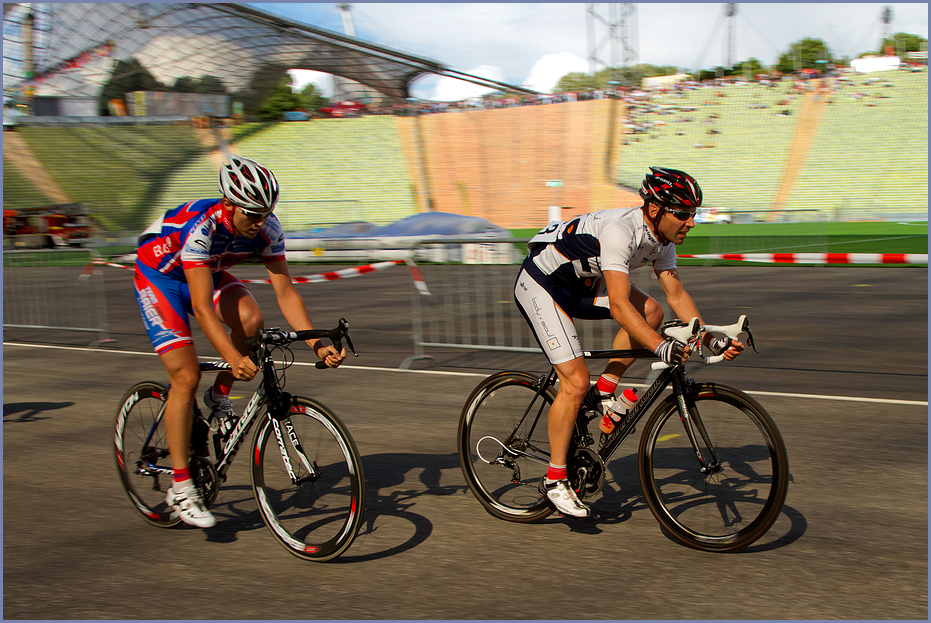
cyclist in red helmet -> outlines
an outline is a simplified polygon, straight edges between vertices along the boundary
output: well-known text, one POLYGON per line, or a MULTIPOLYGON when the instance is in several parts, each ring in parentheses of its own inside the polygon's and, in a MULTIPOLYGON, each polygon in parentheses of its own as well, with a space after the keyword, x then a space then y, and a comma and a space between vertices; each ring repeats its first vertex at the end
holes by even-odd
MULTIPOLYGON (((188 317, 193 314, 207 338, 232 369, 219 372, 213 385, 204 395, 204 404, 211 409, 219 428, 226 434, 235 424, 229 393, 234 380, 251 381, 259 370, 242 347, 242 340, 263 327, 263 317, 257 303, 243 284, 225 270, 256 253, 263 258, 280 310, 294 330, 313 329, 302 295, 293 286, 285 256, 284 236, 279 221, 273 213, 279 197, 279 185, 272 171, 252 160, 234 155, 219 170, 218 183, 222 198, 192 201, 165 212, 140 237, 134 276, 136 296, 147 333, 170 378, 171 386, 165 407, 164 419, 174 475, 165 500, 185 523, 204 528, 215 525, 215 518, 206 507, 189 471, 188 452, 193 421, 193 404, 201 375, 188 317)), ((346 354, 316 339, 306 342, 329 367, 338 367, 346 354)))
MULTIPOLYGON (((562 514, 578 517, 588 516, 591 510, 579 500, 568 481, 566 469, 570 439, 582 401, 602 413, 613 405, 618 382, 634 359, 611 359, 593 387, 573 319, 614 319, 621 325, 612 345, 614 349, 648 348, 669 364, 682 362, 690 353, 680 343, 664 340, 657 331, 665 314, 659 303, 630 281, 630 271, 651 264, 674 315, 681 319, 702 318, 694 302, 681 283, 676 267, 676 248, 695 225, 694 214, 702 202, 702 191, 693 177, 675 169, 651 167, 640 188, 642 207, 594 211, 566 222, 552 224, 532 238, 515 285, 515 300, 549 361, 555 368, 560 382, 557 395, 549 411, 550 464, 540 490, 562 514)), ((713 340, 708 336, 708 347, 732 360, 744 349, 739 340, 713 340)))

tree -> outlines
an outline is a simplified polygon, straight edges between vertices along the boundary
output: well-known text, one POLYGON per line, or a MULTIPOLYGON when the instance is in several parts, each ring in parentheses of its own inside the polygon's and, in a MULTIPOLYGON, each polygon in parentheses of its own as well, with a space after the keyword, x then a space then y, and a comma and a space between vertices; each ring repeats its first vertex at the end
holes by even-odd
POLYGON ((726 71, 726 75, 741 76, 747 73, 751 76, 757 74, 765 72, 763 66, 758 59, 752 57, 742 61, 741 61, 733 65, 732 68, 726 71))
POLYGON ((286 74, 284 78, 260 106, 257 112, 257 117, 262 120, 269 121, 273 121, 282 120, 284 112, 297 110, 304 108, 304 101, 300 94, 293 92, 291 88, 291 80, 290 76, 286 74))
POLYGON ((787 52, 781 55, 777 63, 776 68, 783 73, 787 74, 806 69, 816 69, 823 72, 827 65, 833 63, 833 59, 826 44, 820 39, 805 38, 792 44, 787 52))
POLYGON ((154 78, 148 70, 135 58, 117 61, 111 74, 110 80, 104 86, 98 101, 99 112, 103 116, 109 116, 108 102, 112 99, 124 100, 126 93, 136 91, 167 91, 171 90, 154 78))
POLYGON ((554 92, 571 92, 592 90, 598 88, 594 76, 580 72, 570 72, 559 79, 554 87, 554 92))
POLYGON ((310 83, 304 87, 300 93, 300 95, 304 102, 304 108, 309 111, 311 110, 318 111, 329 104, 329 99, 323 96, 323 94, 317 90, 314 84, 310 83))
POLYGON ((926 47, 928 40, 918 35, 910 34, 899 32, 889 38, 884 39, 882 46, 878 53, 885 54, 886 47, 891 47, 895 55, 903 56, 908 52, 922 51, 922 43, 926 47))
POLYGON ((593 75, 580 72, 572 72, 561 77, 554 88, 554 92, 583 91, 599 89, 608 90, 617 86, 639 88, 642 84, 643 79, 647 77, 659 76, 677 73, 677 68, 672 66, 655 66, 648 64, 639 64, 631 67, 613 68, 604 68, 593 75), (617 81, 618 85, 610 84, 617 81))

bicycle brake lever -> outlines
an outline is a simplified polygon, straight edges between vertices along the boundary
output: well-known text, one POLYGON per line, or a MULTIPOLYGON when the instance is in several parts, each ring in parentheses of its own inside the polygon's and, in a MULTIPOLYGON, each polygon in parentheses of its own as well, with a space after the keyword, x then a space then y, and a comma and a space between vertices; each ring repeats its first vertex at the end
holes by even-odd
POLYGON ((349 335, 349 325, 345 318, 341 318, 339 321, 339 327, 343 336, 345 337, 348 347, 355 357, 359 356, 355 349, 353 344, 349 335))

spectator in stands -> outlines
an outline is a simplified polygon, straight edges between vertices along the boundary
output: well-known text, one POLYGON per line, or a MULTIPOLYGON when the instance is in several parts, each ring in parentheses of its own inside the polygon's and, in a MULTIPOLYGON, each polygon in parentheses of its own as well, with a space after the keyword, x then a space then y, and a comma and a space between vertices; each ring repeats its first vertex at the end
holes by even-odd
MULTIPOLYGON (((694 216, 702 201, 702 191, 692 176, 677 170, 653 167, 641 185, 640 194, 644 202, 642 207, 595 211, 563 223, 554 223, 532 238, 528 244, 529 256, 524 260, 515 285, 515 301, 559 376, 559 389, 547 416, 551 460, 540 490, 561 513, 575 517, 588 517, 590 509, 579 500, 567 477, 568 451, 576 417, 582 402, 602 413, 612 405, 619 380, 634 359, 611 359, 596 385, 592 386, 573 318, 614 319, 621 325, 613 344, 615 349, 648 348, 669 365, 685 360, 690 347, 664 339, 657 331, 663 319, 663 307, 630 281, 629 271, 651 264, 670 306, 679 319, 701 318, 698 309, 680 281, 676 266, 675 245, 681 244, 694 225, 694 216)), ((723 353, 728 360, 737 357, 744 348, 739 341, 713 339, 707 334, 706 343, 713 353, 723 353)))
MULTIPOLYGON (((208 339, 230 366, 230 371, 221 371, 203 397, 205 403, 212 411, 218 426, 225 435, 236 424, 229 395, 234 380, 251 381, 259 370, 242 346, 243 339, 264 327, 262 313, 245 285, 225 270, 254 254, 261 254, 280 308, 288 323, 296 330, 313 329, 304 301, 293 285, 286 260, 283 232, 273 212, 279 197, 279 184, 271 171, 246 157, 231 156, 227 165, 220 166, 219 186, 223 198, 195 200, 168 211, 141 235, 133 282, 146 331, 170 377, 171 387, 165 407, 164 420, 174 473, 166 500, 186 524, 209 528, 217 522, 191 479, 188 461, 194 401, 201 375, 187 314, 193 314, 208 339)), ((329 367, 338 367, 346 355, 318 340, 306 342, 329 367)))

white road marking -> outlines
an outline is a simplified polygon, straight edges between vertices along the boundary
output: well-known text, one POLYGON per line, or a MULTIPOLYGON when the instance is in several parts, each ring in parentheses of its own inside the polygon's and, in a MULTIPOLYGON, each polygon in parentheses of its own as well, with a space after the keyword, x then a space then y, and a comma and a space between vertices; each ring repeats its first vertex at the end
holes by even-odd
MULTIPOLYGON (((827 395, 776 392, 756 391, 745 391, 746 394, 753 396, 765 396, 810 399, 844 401, 918 406, 928 406, 928 401, 922 401, 827 395)), ((489 373, 475 373, 428 370, 417 370, 353 365, 345 362, 341 367, 345 369, 388 372, 485 378, 489 373)), ((31 344, 11 342, 3 342, 4 347, 13 346, 28 348, 68 350, 129 355, 158 356, 153 352, 147 352, 103 349, 95 348, 31 344)), ((302 362, 293 362, 294 366, 314 366, 316 363, 302 362)), ((209 361, 216 361, 218 356, 202 356, 198 358, 209 361)), ((631 384, 640 387, 647 387, 647 385, 631 384)))

